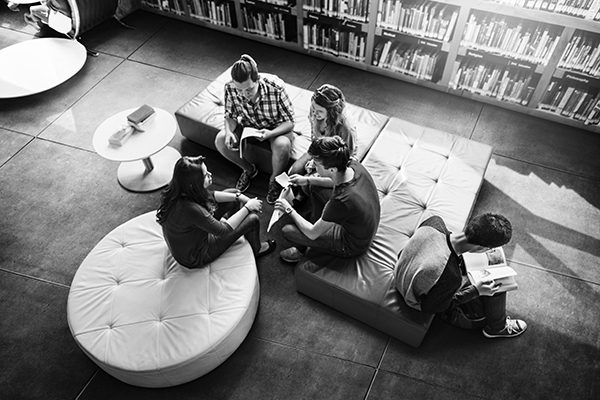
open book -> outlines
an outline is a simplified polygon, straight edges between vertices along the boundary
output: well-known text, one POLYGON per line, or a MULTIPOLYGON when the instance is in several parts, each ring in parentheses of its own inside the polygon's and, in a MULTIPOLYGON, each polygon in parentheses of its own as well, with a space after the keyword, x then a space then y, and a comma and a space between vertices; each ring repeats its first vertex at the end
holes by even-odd
POLYGON ((243 153, 245 149, 245 140, 249 138, 256 138, 261 137, 263 136, 262 132, 256 129, 249 127, 244 127, 242 133, 241 137, 238 144, 239 145, 240 157, 241 158, 243 157, 243 153))
POLYGON ((516 271, 507 265, 505 254, 502 248, 498 247, 483 253, 464 253, 463 257, 467 271, 468 277, 472 284, 482 281, 486 282, 493 281, 502 285, 497 292, 504 292, 519 289, 515 277, 517 275, 516 271))

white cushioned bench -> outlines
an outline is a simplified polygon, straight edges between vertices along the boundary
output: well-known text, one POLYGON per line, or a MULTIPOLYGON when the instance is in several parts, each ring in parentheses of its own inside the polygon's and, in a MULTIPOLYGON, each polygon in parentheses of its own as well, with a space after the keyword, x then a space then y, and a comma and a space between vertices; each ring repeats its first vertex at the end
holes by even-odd
POLYGON ((491 156, 491 148, 487 145, 436 130, 426 128, 392 117, 389 122, 377 138, 362 163, 374 178, 381 202, 381 220, 373 245, 364 255, 347 259, 337 259, 310 249, 296 267, 295 276, 297 290, 386 333, 414 347, 420 345, 434 317, 408 307, 394 285, 394 268, 399 254, 420 224, 431 215, 439 215, 445 220, 450 230, 456 232, 463 229, 470 215, 491 156))
POLYGON ((211 371, 227 359, 239 346, 248 334, 256 315, 259 299, 259 284, 255 261, 250 245, 242 236, 220 259, 201 269, 190 270, 178 264, 170 254, 153 211, 137 217, 114 229, 98 243, 81 264, 72 282, 67 305, 69 327, 78 345, 99 366, 110 375, 129 384, 146 387, 165 387, 186 383, 211 371))
MULTIPOLYGON (((297 290, 415 347, 420 345, 434 316, 419 312, 407 306, 393 284, 395 263, 401 251, 420 223, 431 215, 439 215, 445 220, 450 230, 459 231, 463 229, 474 206, 492 152, 491 147, 465 138, 420 126, 347 103, 347 111, 357 127, 358 145, 358 158, 372 175, 378 188, 381 204, 381 222, 373 245, 365 255, 348 259, 337 259, 310 249, 294 269, 297 290)), ((228 69, 204 90, 183 106, 175 114, 182 134, 189 139, 214 150, 214 138, 223 125, 223 85, 232 78, 228 69)), ((296 137, 292 159, 296 159, 307 150, 310 143, 310 127, 307 116, 312 92, 288 84, 286 88, 294 106, 296 117, 296 137)), ((258 157, 258 167, 267 172, 271 172, 270 153, 267 147, 250 146, 258 157)))

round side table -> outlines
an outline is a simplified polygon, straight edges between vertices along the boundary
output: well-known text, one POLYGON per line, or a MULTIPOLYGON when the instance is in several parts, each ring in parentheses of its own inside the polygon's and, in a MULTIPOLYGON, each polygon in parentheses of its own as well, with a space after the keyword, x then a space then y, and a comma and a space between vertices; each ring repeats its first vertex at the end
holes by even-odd
POLYGON ((93 147, 99 155, 109 160, 121 162, 118 169, 117 176, 119 182, 124 188, 136 192, 146 192, 156 190, 168 184, 171 180, 175 163, 181 156, 177 149, 167 146, 176 133, 176 122, 174 116, 164 110, 155 108, 155 113, 143 126, 144 132, 135 131, 121 147, 111 145, 107 139, 122 125, 127 124, 127 116, 137 109, 133 108, 118 113, 105 120, 96 130, 93 137, 93 147))
POLYGON ((36 94, 58 86, 72 77, 82 68, 86 60, 86 49, 82 44, 74 40, 55 38, 40 38, 20 42, 0 50, 0 98, 16 98, 36 94))

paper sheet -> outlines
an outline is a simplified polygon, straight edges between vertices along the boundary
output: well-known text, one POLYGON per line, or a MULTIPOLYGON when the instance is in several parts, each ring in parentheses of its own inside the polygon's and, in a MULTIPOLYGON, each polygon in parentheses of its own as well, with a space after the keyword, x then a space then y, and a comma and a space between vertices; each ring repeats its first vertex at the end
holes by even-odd
MULTIPOLYGON (((294 196, 293 192, 291 188, 291 184, 289 181, 289 177, 286 172, 284 172, 275 178, 275 181, 283 187, 283 189, 279 195, 279 199, 285 199, 291 204, 294 196)), ((274 209, 271 219, 267 228, 267 232, 269 232, 272 226, 280 219, 284 212, 274 209)))

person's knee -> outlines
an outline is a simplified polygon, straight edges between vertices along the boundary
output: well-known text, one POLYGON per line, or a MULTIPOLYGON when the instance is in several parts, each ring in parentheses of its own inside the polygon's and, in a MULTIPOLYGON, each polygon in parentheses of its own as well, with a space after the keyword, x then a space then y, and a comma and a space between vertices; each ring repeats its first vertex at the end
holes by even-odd
POLYGON ((215 138, 214 143, 216 148, 219 152, 223 152, 223 150, 227 149, 226 145, 225 144, 225 132, 226 131, 223 130, 219 131, 215 138))
POLYGON ((297 227, 295 225, 291 224, 287 224, 282 227, 281 231, 284 238, 288 240, 293 237, 297 235, 299 231, 297 227))
POLYGON ((279 156, 285 155, 289 155, 292 145, 291 147, 291 142, 287 137, 283 136, 278 136, 280 137, 275 138, 271 144, 271 149, 273 153, 279 156))
POLYGON ((250 213, 246 218, 248 222, 252 227, 254 229, 260 229, 260 220, 259 216, 255 213, 250 213))

